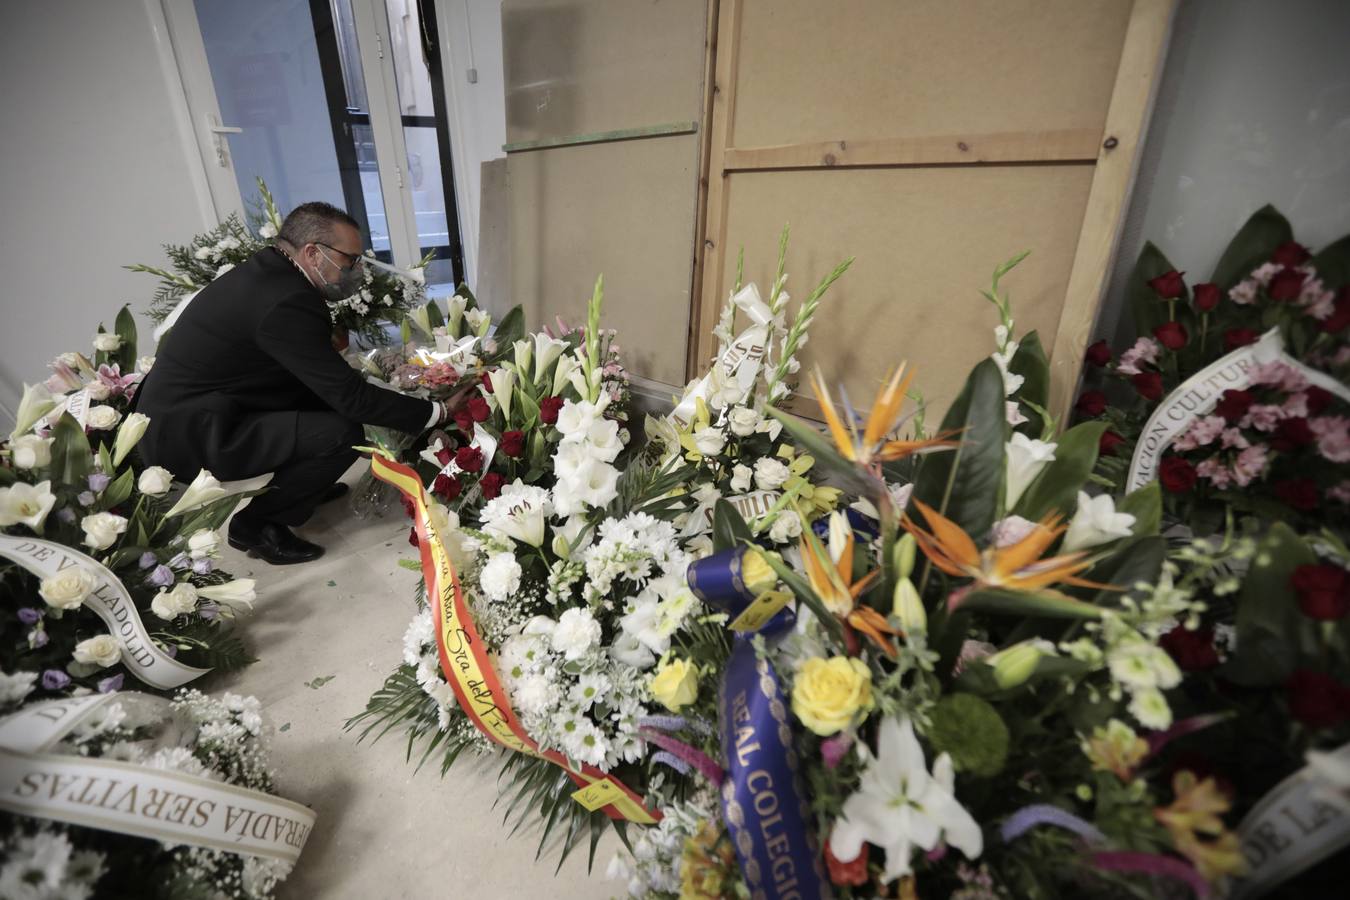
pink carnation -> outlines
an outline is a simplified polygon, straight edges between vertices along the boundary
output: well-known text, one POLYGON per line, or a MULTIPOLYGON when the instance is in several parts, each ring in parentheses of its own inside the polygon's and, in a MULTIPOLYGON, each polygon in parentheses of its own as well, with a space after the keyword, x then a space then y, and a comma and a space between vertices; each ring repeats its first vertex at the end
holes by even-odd
POLYGON ((1273 404, 1258 404, 1252 406, 1239 424, 1245 428, 1253 428, 1259 431, 1266 432, 1274 431, 1282 417, 1281 407, 1273 404))
POLYGON ((1174 442, 1175 449, 1183 451, 1190 450, 1209 445, 1223 433, 1226 422, 1221 416, 1210 415, 1196 420, 1184 434, 1174 442))
POLYGON ((1197 467, 1197 475, 1212 482, 1214 486, 1221 489, 1226 488, 1232 483, 1233 478, 1232 473, 1223 463, 1219 457, 1215 456, 1201 462, 1197 467))
POLYGON ((1272 262, 1267 262, 1252 271, 1250 278, 1256 281, 1260 286, 1264 287, 1268 285, 1272 277, 1286 267, 1280 264, 1272 262))
POLYGON ((1288 392, 1295 392, 1305 390, 1308 386, 1308 381, 1302 373, 1280 360, 1274 360, 1267 363, 1254 365, 1250 371, 1253 386, 1268 386, 1278 388, 1288 392))
POLYGON ((1327 496, 1336 501, 1345 504, 1350 504, 1350 480, 1344 480, 1327 491, 1327 496))
POLYGON ((1228 296, 1236 305, 1249 305, 1256 302, 1259 286, 1255 280, 1246 279, 1231 289, 1228 296))
POLYGON ((1307 394, 1301 391, 1292 394, 1288 397, 1282 407, 1282 415, 1286 418, 1306 418, 1309 413, 1307 405, 1307 394))
POLYGON ((1342 416, 1323 416, 1314 418, 1309 421, 1309 426, 1316 438, 1319 452, 1328 460, 1335 463, 1343 463, 1350 462, 1350 418, 1342 416))
POLYGON ((1233 476, 1238 485, 1245 487, 1263 474, 1268 463, 1268 452, 1266 447, 1262 445, 1256 445, 1243 450, 1239 455, 1233 466, 1233 476))
POLYGON ((1227 449, 1245 449, 1250 446, 1250 443, 1238 428, 1229 428, 1224 430, 1220 438, 1222 448, 1227 449))
POLYGON ((1141 370, 1139 363, 1150 364, 1156 363, 1161 351, 1161 344, 1153 338, 1140 337, 1132 347, 1122 353, 1116 370, 1121 374, 1130 375, 1140 374, 1141 370))
POLYGON ((1335 294, 1325 288, 1321 278, 1311 278, 1305 282, 1297 302, 1306 314, 1320 321, 1329 317, 1334 310, 1335 302, 1335 294))

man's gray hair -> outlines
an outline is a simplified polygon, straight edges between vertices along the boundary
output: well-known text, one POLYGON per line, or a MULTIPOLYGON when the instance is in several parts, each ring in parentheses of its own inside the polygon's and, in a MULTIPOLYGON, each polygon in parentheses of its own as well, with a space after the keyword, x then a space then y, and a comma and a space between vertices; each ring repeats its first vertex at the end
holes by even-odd
POLYGON ((286 217, 278 233, 278 237, 297 249, 312 242, 330 244, 334 241, 333 233, 334 225, 339 223, 346 224, 360 231, 360 226, 349 214, 337 207, 322 201, 310 201, 302 204, 291 211, 286 217))

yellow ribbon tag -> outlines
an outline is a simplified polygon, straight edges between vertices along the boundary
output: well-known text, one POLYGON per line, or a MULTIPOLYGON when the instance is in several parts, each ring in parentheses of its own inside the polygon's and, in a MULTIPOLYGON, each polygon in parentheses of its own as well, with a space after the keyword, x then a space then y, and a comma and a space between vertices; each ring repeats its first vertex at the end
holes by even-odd
POLYGON ((757 631, 785 606, 791 598, 791 594, 784 591, 770 590, 762 593, 727 626, 736 632, 750 632, 757 631))
POLYGON ((597 780, 573 793, 572 798, 589 811, 595 811, 622 800, 628 800, 627 796, 615 785, 611 782, 606 780, 597 780))

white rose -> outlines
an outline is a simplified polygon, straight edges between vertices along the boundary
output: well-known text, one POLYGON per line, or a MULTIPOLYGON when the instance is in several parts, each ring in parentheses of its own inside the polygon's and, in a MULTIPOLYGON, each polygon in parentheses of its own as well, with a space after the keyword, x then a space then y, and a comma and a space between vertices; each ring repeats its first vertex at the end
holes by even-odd
POLYGON ((152 466, 145 469, 141 474, 138 480, 138 489, 144 494, 154 497, 160 496, 168 492, 172 488, 173 476, 168 470, 158 466, 152 466))
POLYGON ((200 559, 210 557, 214 557, 218 554, 220 542, 219 536, 215 531, 208 529, 198 529, 188 539, 188 549, 190 556, 194 559, 200 559))
POLYGON ((156 356, 142 356, 137 359, 135 368, 137 373, 144 374, 148 374, 153 366, 155 361, 156 356))
POLYGON ((770 538, 777 543, 786 543, 800 535, 802 531, 802 524, 800 519, 794 511, 788 510, 783 510, 778 513, 770 530, 770 538))
POLYGON ((110 635, 104 634, 80 642, 74 647, 73 655, 76 662, 88 665, 94 665, 105 668, 115 664, 121 659, 120 647, 116 640, 110 635))
POLYGON ((714 456, 718 454, 724 449, 726 441, 725 437, 719 429, 712 427, 706 427, 694 432, 694 442, 698 452, 706 456, 714 456))
POLYGON ((89 408, 86 420, 88 427, 92 430, 109 430, 116 426, 122 416, 113 406, 101 405, 96 405, 89 408))
POLYGON ((756 485, 762 490, 771 491, 781 487, 791 475, 789 467, 779 460, 769 457, 763 457, 756 461, 754 469, 756 485))
POLYGON ((730 483, 731 490, 742 493, 749 490, 754 471, 748 466, 741 464, 736 464, 733 469, 733 474, 730 483))
POLYGON ((98 583, 93 574, 84 568, 76 566, 42 580, 38 592, 50 607, 65 610, 79 608, 98 583))
POLYGON ((178 584, 171 590, 161 590, 151 602, 151 610, 157 616, 166 620, 171 620, 181 615, 193 612, 197 606, 198 597, 197 590, 189 583, 183 582, 178 584))
POLYGON ((117 351, 122 346, 122 338, 118 335, 114 333, 99 333, 94 337, 93 344, 95 350, 106 352, 110 352, 117 351))
POLYGON ((81 527, 85 533, 84 543, 93 550, 103 550, 112 546, 117 540, 120 535, 126 531, 128 522, 126 518, 107 512, 99 512, 84 517, 81 522, 81 527))
POLYGON ((111 392, 110 388, 102 382, 95 380, 85 385, 84 389, 90 399, 94 401, 101 401, 105 400, 110 396, 111 392))
POLYGON ((21 469, 30 469, 47 466, 51 461, 51 446, 54 439, 41 437, 31 434, 27 434, 19 437, 12 442, 10 447, 14 466, 21 469))
POLYGON ((744 437, 754 434, 762 417, 754 409, 742 406, 738 406, 732 409, 728 415, 728 420, 731 431, 737 436, 744 437))

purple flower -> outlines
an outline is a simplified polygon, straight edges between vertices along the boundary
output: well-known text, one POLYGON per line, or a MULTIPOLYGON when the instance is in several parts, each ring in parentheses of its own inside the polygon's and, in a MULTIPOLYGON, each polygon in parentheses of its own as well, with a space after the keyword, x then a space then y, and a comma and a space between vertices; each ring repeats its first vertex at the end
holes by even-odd
POLYGON ((70 677, 63 671, 56 669, 48 669, 43 672, 41 682, 44 689, 51 691, 55 691, 63 689, 69 685, 71 681, 70 677))
POLYGON ((36 624, 42 617, 42 612, 36 608, 28 607, 24 607, 19 609, 17 614, 19 619, 23 624, 30 625, 36 624))
POLYGON ((194 573, 200 575, 206 575, 211 573, 213 569, 213 562, 208 558, 202 558, 193 561, 191 568, 194 573))
POLYGON ((94 494, 90 491, 84 491, 79 494, 77 498, 78 502, 83 506, 88 507, 93 505, 96 499, 94 494))
POLYGON ((28 636, 28 643, 31 649, 39 649, 47 645, 49 641, 49 636, 44 628, 37 628, 30 632, 28 636))
POLYGON ((187 568, 190 564, 190 558, 186 552, 180 552, 169 561, 168 565, 175 569, 187 568))
POLYGON ((63 508, 57 512, 57 519, 66 524, 73 524, 77 519, 76 513, 72 510, 68 508, 63 508))
POLYGON ((854 741, 853 736, 845 732, 829 738, 822 742, 820 750, 824 762, 827 768, 834 769, 842 760, 844 756, 852 746, 854 741))
POLYGON ((110 476, 102 473, 93 473, 88 476, 88 483, 89 489, 95 493, 99 493, 106 489, 111 480, 110 476))
POLYGON ((219 606, 211 602, 203 602, 200 606, 197 611, 201 618, 208 621, 213 621, 219 616, 219 606))
POLYGON ((153 552, 147 551, 141 555, 138 566, 142 569, 150 569, 157 565, 158 560, 156 556, 153 552))
POLYGON ((109 693, 121 690, 123 685, 125 676, 122 672, 118 674, 102 679, 97 684, 97 691, 100 693, 109 693))
POLYGON ((147 583, 154 586, 163 588, 168 587, 174 584, 176 577, 172 569, 165 565, 160 564, 156 566, 147 578, 147 583))
POLYGON ((178 650, 176 645, 166 643, 160 645, 161 649, 171 658, 176 658, 178 650))

